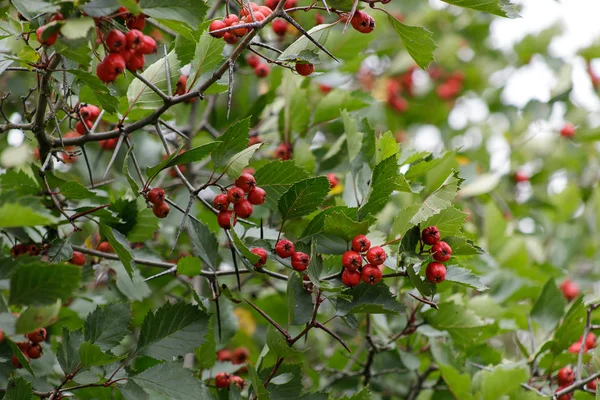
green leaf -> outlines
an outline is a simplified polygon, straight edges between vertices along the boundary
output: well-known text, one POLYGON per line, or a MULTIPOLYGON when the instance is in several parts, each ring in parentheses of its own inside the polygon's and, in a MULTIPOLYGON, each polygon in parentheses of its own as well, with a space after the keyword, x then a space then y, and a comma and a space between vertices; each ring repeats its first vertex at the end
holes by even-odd
POLYGON ((193 90, 200 86, 203 82, 201 76, 209 72, 217 66, 220 65, 224 58, 222 54, 225 44, 225 42, 221 40, 216 40, 209 34, 208 30, 205 30, 200 37, 199 41, 196 45, 190 69, 190 74, 188 81, 190 86, 188 89, 193 90))
POLYGON ((180 154, 176 152, 172 153, 176 156, 172 158, 164 161, 167 161, 147 170, 149 176, 155 175, 159 172, 166 169, 179 165, 192 163, 201 161, 220 145, 220 141, 213 141, 186 151, 180 154))
POLYGON ((0 206, 0 228, 28 227, 48 225, 52 225, 56 223, 56 219, 49 215, 42 214, 35 210, 29 207, 14 203, 6 203, 0 206))
POLYGON ((158 164, 153 167, 146 168, 146 173, 149 182, 153 180, 158 174, 158 173, 167 168, 166 166, 174 159, 185 154, 186 153, 179 154, 183 147, 184 146, 180 146, 178 150, 173 152, 164 159, 158 164))
MULTIPOLYGON (((67 40, 60 37, 54 46, 56 52, 73 61, 86 69, 88 68, 91 62, 91 54, 90 49, 86 41, 80 39, 76 41, 67 40), (78 43, 83 42, 83 44, 78 43)), ((110 105, 112 103, 117 104, 115 97, 111 99, 109 94, 103 93, 97 93, 87 86, 83 86, 80 91, 79 94, 80 101, 86 103, 110 105)), ((104 90, 109 90, 105 86, 104 90)))
POLYGON ((449 365, 439 365, 439 367, 442 377, 450 390, 454 396, 454 398, 468 400, 472 399, 473 397, 470 393, 471 381, 471 377, 468 373, 460 374, 456 369, 449 365))
POLYGON ((70 180, 71 181, 64 181, 58 185, 61 194, 70 200, 82 200, 91 198, 96 197, 96 194, 88 189, 78 182, 70 180))
POLYGON ((73 250, 69 242, 68 236, 66 240, 58 239, 52 242, 50 247, 48 250, 48 258, 50 262, 57 262, 68 261, 72 258, 73 254, 73 250))
POLYGON ((208 389, 201 381, 194 377, 194 371, 183 368, 180 361, 174 361, 172 362, 159 364, 145 370, 139 374, 129 378, 143 388, 157 392, 173 400, 214 400, 208 389))
POLYGON ((293 184, 280 198, 278 204, 278 208, 284 220, 301 217, 312 212, 322 205, 329 191, 330 187, 328 179, 323 176, 306 179, 293 184))
POLYGON ((258 186, 265 190, 267 194, 265 203, 270 209, 275 210, 279 200, 284 193, 296 182, 309 178, 310 174, 304 169, 295 164, 293 160, 285 161, 275 160, 263 165, 254 175, 258 186))
MULTIPOLYGON (((127 91, 127 97, 130 107, 135 104, 135 107, 142 109, 154 110, 165 104, 161 97, 139 79, 135 78, 131 83, 127 91)), ((165 58, 161 58, 147 67, 141 75, 149 82, 164 93, 168 95, 168 89, 165 58)), ((174 89, 180 74, 180 63, 175 52, 171 51, 167 56, 169 67, 171 86, 174 89)), ((166 0, 155 0, 163 2, 166 0)), ((184 1, 191 1, 189 0, 181 0, 184 1)))
POLYGON ((299 351, 288 345, 287 341, 281 333, 272 326, 270 324, 267 329, 266 338, 266 342, 268 346, 270 351, 278 357, 284 358, 288 357, 292 357, 301 354, 299 351))
POLYGON ((149 396, 141 387, 132 380, 127 380, 126 385, 115 385, 125 400, 148 400, 149 396))
POLYGON ((122 173, 126 178, 128 182, 133 193, 137 196, 140 190, 138 185, 135 181, 131 176, 129 172, 129 160, 132 153, 134 149, 134 145, 132 145, 128 150, 126 154, 123 162, 122 173))
POLYGON ((293 325, 301 325, 307 323, 311 318, 314 307, 312 303, 312 298, 309 292, 305 289, 303 281, 298 274, 294 273, 289 276, 287 287, 287 296, 288 318, 288 322, 293 325))
POLYGON ((21 170, 10 169, 0 176, 0 188, 4 194, 10 191, 15 192, 18 196, 34 195, 38 194, 42 187, 31 177, 25 172, 21 170))
POLYGON ((189 219, 188 224, 188 231, 192 244, 193 253, 197 256, 201 258, 204 263, 212 269, 216 271, 218 266, 217 262, 219 245, 215 234, 205 225, 201 222, 189 219))
POLYGON ((377 138, 376 143, 375 156, 376 154, 376 163, 379 163, 384 160, 392 156, 397 155, 397 159, 400 151, 399 145, 391 131, 387 131, 379 137, 377 138))
POLYGON ((482 375, 482 386, 483 400, 495 400, 501 398, 510 393, 520 388, 521 383, 528 381, 530 376, 529 368, 524 364, 519 364, 514 363, 510 364, 503 364, 495 366, 491 371, 481 371, 482 375))
POLYGON ((29 20, 41 14, 47 13, 51 13, 55 12, 59 9, 58 5, 48 3, 47 1, 41 0, 12 0, 11 3, 23 16, 29 20))
POLYGON ((80 17, 75 19, 70 18, 66 20, 60 29, 60 33, 67 39, 78 39, 85 38, 91 29, 95 28, 95 24, 93 19, 89 17, 80 17))
POLYGON ((544 330, 549 332, 553 330, 565 313, 565 307, 567 303, 558 287, 557 287, 553 277, 547 281, 540 294, 531 311, 531 316, 532 320, 541 326, 544 330))
MULTIPOLYGON (((308 61, 314 63, 319 63, 319 53, 322 51, 312 42, 306 36, 302 35, 293 43, 286 48, 278 57, 278 61, 308 61)), ((308 32, 312 38, 323 46, 325 45, 331 29, 336 24, 322 24, 313 27, 308 32)))
POLYGON ((371 400, 371 394, 368 387, 363 387, 360 391, 349 397, 347 396, 342 397, 340 400, 371 400))
POLYGON ((52 264, 39 261, 35 261, 19 265, 14 272, 10 280, 10 289, 9 304, 34 305, 54 304, 58 298, 65 301, 72 296, 73 291, 79 287, 81 268, 77 266, 64 264, 52 264))
POLYGON ((233 180, 237 179, 242 173, 242 170, 248 166, 250 159, 254 154, 262 145, 262 143, 258 143, 248 147, 240 152, 232 156, 227 165, 225 169, 226 174, 233 180))
POLYGON ((448 301, 438 304, 439 310, 431 309, 424 314, 426 322, 434 328, 438 330, 447 331, 457 346, 463 346, 467 345, 472 346, 483 336, 485 326, 490 324, 490 322, 486 322, 473 311, 467 308, 461 298, 455 296, 448 301))
POLYGON ((369 215, 374 215, 380 212, 389 200, 392 192, 398 188, 399 176, 399 169, 396 156, 391 156, 377 164, 373 172, 370 186, 370 190, 365 202, 358 211, 358 218, 362 220, 369 215))
POLYGON ((444 237, 444 241, 452 248, 452 256, 471 256, 481 254, 485 254, 485 251, 481 248, 473 243, 472 241, 463 237, 451 236, 449 237, 444 237))
POLYGON ((260 258, 259 256, 251 252, 249 248, 242 241, 234 230, 230 230, 231 235, 235 246, 242 254, 248 261, 253 266, 260 258))
MULTIPOLYGON (((455 207, 448 207, 437 214, 431 217, 420 225, 424 227, 433 226, 437 226, 443 237, 452 236, 460 232, 465 222, 468 215, 455 207)), ((413 213, 416 213, 416 208, 413 213)))
POLYGON ((252 365, 247 365, 248 373, 252 384, 252 388, 257 396, 257 400, 270 400, 269 393, 265 387, 262 380, 258 375, 255 369, 252 365))
POLYGON ((429 31, 421 27, 408 26, 400 22, 388 13, 388 19, 394 29, 401 39, 409 54, 420 67, 424 69, 435 59, 433 54, 437 47, 433 39, 433 34, 429 31))
POLYGON ((223 135, 219 137, 220 141, 219 145, 212 153, 212 160, 216 168, 217 167, 224 167, 229 163, 231 158, 235 155, 248 147, 249 130, 250 130, 248 117, 231 125, 223 135))
POLYGON ((200 0, 141 0, 139 4, 145 14, 158 19, 171 20, 186 24, 193 28, 195 28, 202 23, 206 15, 208 8, 206 1, 200 0))
POLYGON ((565 316, 559 326, 554 332, 551 352, 556 355, 567 349, 570 345, 578 340, 582 333, 585 325, 586 315, 586 311, 582 300, 579 298, 572 303, 565 316))
POLYGON ((97 77, 97 76, 82 70, 71 70, 67 71, 74 76, 90 89, 90 93, 94 96, 97 101, 91 102, 94 104, 99 104, 102 108, 102 109, 111 114, 117 113, 119 104, 117 98, 111 94, 109 87, 101 82, 97 77))
POLYGON ((344 292, 353 298, 351 301, 339 300, 336 305, 337 315, 342 316, 352 313, 390 314, 397 314, 405 311, 405 306, 397 301, 392 294, 388 286, 381 282, 376 285, 366 285, 368 284, 359 285, 344 292))
POLYGON ((209 315, 196 306, 181 302, 176 304, 166 303, 154 313, 150 310, 143 322, 136 352, 143 351, 144 354, 157 359, 170 360, 175 356, 179 356, 188 353, 205 342, 205 337, 208 332, 209 315))
POLYGON ((159 228, 159 221, 154 214, 151 208, 144 208, 138 212, 136 221, 134 226, 132 230, 127 234, 127 238, 130 242, 135 243, 143 242, 147 240, 151 240, 154 236, 155 232, 157 232, 159 228))
POLYGON ((57 300, 54 304, 46 306, 29 307, 19 315, 15 327, 16 333, 25 334, 33 331, 37 329, 51 325, 58 320, 58 315, 61 309, 62 303, 57 300))
POLYGON ((190 256, 180 258, 177 262, 177 273, 182 275, 191 276, 196 276, 201 274, 202 268, 202 264, 199 258, 190 256))
POLYGON ((93 0, 81 6, 81 9, 88 15, 92 17, 101 17, 109 15, 113 13, 118 9, 120 5, 119 0, 93 0))
POLYGON ((69 331, 66 327, 63 327, 62 334, 62 342, 59 343, 57 351, 57 357, 60 365, 65 375, 70 374, 77 370, 81 363, 81 359, 79 353, 79 349, 84 342, 82 330, 69 331))
POLYGON ((102 236, 107 239, 117 255, 128 274, 131 278, 135 267, 135 262, 129 246, 129 243, 126 237, 118 231, 100 223, 99 229, 102 236))
POLYGON ((406 268, 408 276, 412 283, 422 296, 431 296, 432 292, 431 288, 428 282, 427 282, 415 272, 413 264, 408 264, 406 268))
POLYGON ((20 364, 30 373, 34 376, 35 376, 30 364, 30 360, 29 357, 26 357, 17 345, 16 343, 9 339, 3 339, 6 340, 8 344, 12 351, 12 354, 15 355, 20 364))
POLYGON ((6 391, 3 400, 31 400, 33 397, 33 391, 32 384, 22 376, 16 376, 11 378, 6 387, 6 391))
POLYGON ((369 230, 371 220, 355 221, 353 217, 357 214, 352 217, 348 216, 344 211, 334 209, 334 210, 328 213, 324 217, 324 225, 323 230, 324 234, 340 237, 347 241, 349 241, 357 235, 362 234, 366 234, 369 230))
POLYGON ((98 345, 102 351, 110 350, 120 344, 123 339, 129 334, 129 328, 131 321, 131 313, 129 305, 121 303, 116 303, 103 306, 99 306, 86 317, 85 324, 85 341, 98 345))
POLYGON ((416 225, 439 213, 452 205, 451 201, 453 200, 462 183, 463 179, 458 176, 458 172, 452 171, 440 187, 433 192, 426 198, 410 221, 414 225, 416 225))
POLYGON ((479 11, 481 11, 497 15, 503 17, 514 18, 518 18, 519 15, 514 4, 507 0, 492 0, 494 1, 486 0, 441 0, 447 3, 461 7, 470 8, 479 11))
POLYGON ((353 111, 365 108, 368 104, 347 90, 337 89, 327 94, 325 97, 320 100, 316 107, 313 121, 313 125, 339 118, 341 109, 345 109, 348 111, 353 111))
POLYGON ((474 274, 468 269, 459 267, 455 265, 446 265, 447 271, 445 280, 465 286, 473 288, 479 291, 484 291, 490 288, 482 283, 480 277, 474 274))
POLYGON ((80 346, 79 351, 80 359, 83 365, 88 367, 95 366, 101 366, 111 364, 120 360, 126 357, 126 355, 120 357, 109 355, 103 352, 98 345, 93 344, 89 342, 85 342, 80 346))

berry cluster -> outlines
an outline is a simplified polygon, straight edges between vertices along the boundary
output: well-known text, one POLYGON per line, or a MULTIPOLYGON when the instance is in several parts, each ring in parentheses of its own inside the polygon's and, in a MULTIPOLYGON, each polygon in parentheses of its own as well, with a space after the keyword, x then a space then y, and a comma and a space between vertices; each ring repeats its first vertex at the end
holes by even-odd
MULTIPOLYGON (((246 363, 250 354, 247 348, 243 347, 238 347, 233 350, 225 349, 218 350, 216 354, 218 360, 222 362, 230 362, 235 365, 240 365, 246 363)), ((238 388, 243 389, 245 386, 245 381, 241 377, 222 372, 215 375, 215 386, 218 388, 228 388, 231 384, 235 384, 238 388)), ((245 372, 245 367, 243 367, 236 373, 245 372)))
POLYGON ((352 250, 344 253, 342 257, 343 272, 341 278, 345 286, 352 287, 357 286, 362 279, 365 283, 373 285, 377 284, 382 279, 382 272, 380 267, 385 261, 387 257, 385 250, 381 247, 377 246, 371 247, 371 241, 364 235, 358 235, 352 239, 352 250), (367 264, 363 266, 363 256, 366 260, 367 264))
MULTIPOLYGON (((16 343, 19 348, 23 354, 28 360, 33 359, 37 359, 41 357, 43 353, 41 343, 45 341, 47 336, 46 329, 40 328, 24 336, 28 339, 28 341, 16 343)), ((19 369, 23 367, 14 353, 12 357, 12 362, 15 367, 19 369)))
POLYGON ((289 240, 285 239, 281 239, 276 243, 275 250, 278 256, 285 259, 291 257, 291 264, 294 270, 301 272, 306 270, 310 263, 310 256, 305 253, 296 251, 294 243, 289 240))
POLYGON ((156 51, 156 43, 154 39, 149 36, 145 35, 139 29, 132 29, 125 34, 121 31, 117 29, 112 29, 106 36, 105 44, 109 53, 105 57, 101 63, 97 66, 96 72, 99 79, 106 83, 113 82, 122 73, 127 69, 131 71, 137 71, 143 69, 145 63, 145 59, 144 55, 151 54, 156 51))
POLYGON ((37 244, 33 243, 29 244, 24 244, 20 243, 22 244, 17 244, 13 246, 10 250, 10 255, 14 258, 27 254, 31 256, 38 256, 40 253, 40 248, 37 244))
POLYGON ((448 76, 442 78, 443 81, 438 85, 436 89, 436 93, 440 99, 445 100, 452 100, 458 96, 463 89, 464 80, 464 76, 462 72, 458 71, 452 73, 448 76))
POLYGON ((578 354, 580 350, 582 345, 584 346, 583 352, 587 352, 591 349, 595 348, 596 344, 596 336, 592 333, 590 331, 586 337, 585 343, 583 343, 583 336, 579 338, 579 340, 571 345, 568 349, 568 352, 575 354, 578 354))
POLYGON ((264 203, 266 196, 266 192, 261 188, 256 186, 256 182, 254 176, 248 172, 244 172, 234 182, 235 186, 231 187, 226 194, 220 194, 216 195, 213 201, 214 208, 219 211, 217 218, 219 226, 225 229, 231 229, 231 218, 235 212, 234 226, 238 216, 242 218, 247 218, 251 216, 253 212, 253 205, 259 205, 264 203), (233 211, 229 210, 230 203, 233 204, 233 211))
POLYGON ((165 200, 165 191, 161 188, 153 188, 147 192, 145 197, 147 201, 153 205, 152 208, 154 215, 159 218, 165 218, 169 215, 170 207, 165 200))
POLYGON ((436 226, 429 226, 422 230, 421 240, 423 244, 431 246, 430 253, 431 251, 432 257, 437 261, 429 263, 426 269, 426 277, 431 283, 438 284, 445 280, 446 274, 446 268, 442 263, 447 261, 451 258, 452 250, 450 246, 446 242, 440 241, 440 232, 436 226))
MULTIPOLYGON (((560 369, 557 375, 557 381, 559 386, 555 392, 558 392, 569 386, 574 382, 575 376, 574 372, 571 367, 567 366, 560 369)), ((558 397, 558 400, 569 400, 573 398, 571 393, 558 397)))
POLYGON ((247 65, 254 69, 254 72, 257 77, 262 78, 267 77, 270 72, 270 68, 268 64, 261 62, 260 58, 257 54, 251 53, 246 57, 247 65))
POLYGON ((100 114, 100 110, 97 106, 91 105, 87 105, 79 107, 79 115, 81 116, 81 120, 76 123, 75 130, 79 135, 84 135, 91 129, 98 118, 100 114))
POLYGON ((229 374, 225 372, 221 372, 216 374, 215 379, 215 386, 220 389, 228 388, 231 384, 235 384, 239 389, 243 389, 245 386, 245 381, 241 377, 234 375, 229 374))
POLYGON ((272 10, 266 6, 259 6, 251 1, 249 4, 242 7, 240 11, 240 16, 234 14, 230 14, 222 20, 215 20, 210 24, 209 29, 211 35, 216 38, 223 38, 227 44, 236 44, 239 38, 244 36, 248 33, 248 29, 244 27, 227 31, 219 31, 226 28, 249 23, 262 21, 272 13, 272 10))
POLYGON ((387 102, 390 107, 399 113, 403 113, 408 109, 409 103, 403 95, 403 93, 410 97, 414 97, 414 88, 413 73, 417 67, 411 67, 399 76, 389 80, 387 84, 387 102))

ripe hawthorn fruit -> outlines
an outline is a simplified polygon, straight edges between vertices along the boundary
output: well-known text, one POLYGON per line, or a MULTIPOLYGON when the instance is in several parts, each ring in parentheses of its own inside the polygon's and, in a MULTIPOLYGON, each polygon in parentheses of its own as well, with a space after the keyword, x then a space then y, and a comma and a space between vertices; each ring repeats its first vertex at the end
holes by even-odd
POLYGON ((98 251, 111 253, 115 251, 114 250, 110 244, 109 242, 103 241, 105 242, 101 242, 97 247, 98 251))
POLYGON ((260 78, 263 78, 268 76, 270 72, 270 68, 267 64, 263 63, 261 63, 255 67, 254 70, 256 76, 260 78))
POLYGON ((283 258, 287 258, 292 256, 293 255, 295 251, 295 247, 293 243, 289 240, 285 239, 280 239, 277 243, 275 247, 275 250, 279 257, 283 258))
POLYGON ((557 376, 558 384, 561 386, 567 386, 571 384, 574 380, 575 376, 574 372, 571 367, 567 366, 561 368, 558 373, 557 376))
POLYGON ((369 249, 366 254, 366 257, 369 263, 373 265, 380 265, 384 263, 387 257, 384 249, 378 246, 369 249))
POLYGON ((248 200, 246 199, 242 199, 242 200, 235 204, 234 205, 234 211, 239 217, 243 218, 247 218, 251 216, 253 212, 253 208, 252 203, 248 200))
POLYGON ((295 65, 295 69, 297 73, 303 76, 307 76, 311 75, 314 71, 315 68, 313 64, 309 63, 296 63, 295 65))
MULTIPOLYGON (((596 344, 596 336, 594 333, 590 332, 588 332, 588 334, 586 337, 585 343, 586 347, 590 349, 595 348, 596 344)), ((583 341, 583 336, 578 340, 581 342, 583 341)))
POLYGON ((427 265, 426 271, 426 277, 430 282, 435 284, 440 283, 444 281, 446 276, 446 269, 444 265, 438 262, 432 262, 427 265))
POLYGON ((242 189, 247 193, 251 191, 255 186, 256 188, 256 181, 253 175, 249 173, 242 173, 242 175, 235 180, 234 185, 242 189))
POLYGON ((268 256, 267 252, 264 248, 256 247, 258 248, 253 248, 249 251, 254 254, 260 257, 258 261, 253 265, 256 267, 260 267, 265 265, 267 261, 268 256))
POLYGON ((272 22, 271 27, 272 29, 275 34, 281 37, 285 36, 286 33, 288 28, 288 22, 282 19, 276 19, 272 22))
POLYGON ((373 31, 375 27, 375 22, 373 18, 368 14, 361 10, 357 10, 351 20, 351 24, 356 31, 363 33, 369 33, 373 31))
MULTIPOLYGON (((218 213, 217 218, 218 223, 221 228, 226 229, 230 229, 231 227, 231 219, 234 213, 230 210, 226 210, 218 213)), ((235 224, 235 219, 234 222, 235 224)))
POLYGON ((58 36, 58 31, 53 33, 49 35, 44 39, 42 39, 44 32, 47 28, 46 26, 41 26, 43 27, 39 27, 36 31, 36 39, 44 46, 50 46, 54 45, 57 40, 58 36))
POLYGON ((570 123, 566 123, 561 129, 559 134, 563 137, 567 138, 571 138, 575 135, 576 131, 576 130, 574 125, 570 123))
POLYGON ((231 350, 227 349, 220 349, 222 350, 217 351, 216 356, 219 361, 223 362, 232 360, 232 354, 231 350))
POLYGON ((209 27, 209 29, 210 35, 216 38, 223 38, 223 36, 227 33, 225 32, 220 32, 214 33, 214 30, 215 31, 226 28, 227 26, 225 22, 217 20, 213 21, 212 21, 209 27))
POLYGON ((580 290, 578 285, 572 281, 568 279, 567 279, 560 285, 560 289, 563 294, 563 295, 568 301, 572 301, 580 295, 580 290))
POLYGON ((27 335, 28 340, 29 339, 31 343, 35 344, 43 342, 46 339, 47 333, 45 328, 40 328, 28 334, 27 335))
POLYGON ((451 258, 452 250, 450 246, 446 242, 440 241, 433 245, 431 249, 433 258, 437 261, 442 262, 446 262, 451 258))
POLYGON ((361 273, 361 277, 364 282, 368 284, 374 285, 378 283, 382 278, 382 272, 379 267, 368 264, 363 267, 361 273))
POLYGON ((76 123, 75 129, 78 134, 82 135, 86 134, 89 130, 91 130, 93 126, 93 122, 90 120, 84 120, 83 124, 81 120, 76 123), (86 129, 87 126, 87 131, 86 129))
POLYGON ((166 218, 168 215, 170 211, 170 206, 165 202, 160 202, 153 205, 152 210, 154 214, 157 218, 166 218))
POLYGON ((424 228, 422 232, 422 239, 425 244, 429 245, 433 245, 439 241, 440 239, 440 233, 437 227, 435 226, 431 226, 424 228))
POLYGON ((292 256, 292 261, 291 263, 293 268, 297 271, 303 271, 307 269, 309 265, 310 261, 310 257, 306 254, 302 252, 295 252, 292 256))
POLYGON ((362 259, 361 255, 357 252, 353 251, 346 251, 342 257, 342 264, 344 268, 348 270, 355 271, 362 266, 362 259))
POLYGON ((229 387, 230 383, 230 375, 224 372, 221 372, 215 375, 215 386, 220 389, 229 387))
POLYGON ((365 252, 370 249, 371 244, 368 238, 364 235, 358 235, 353 238, 352 243, 352 248, 354 251, 361 252, 359 253, 365 252))
POLYGON ((36 343, 30 346, 27 351, 27 356, 31 359, 39 359, 42 355, 43 353, 41 345, 36 343))
POLYGON ((250 355, 250 353, 248 349, 244 347, 238 347, 233 350, 232 355, 232 363, 236 365, 245 363, 248 359, 250 355))
POLYGON ((248 194, 248 199, 252 205, 259 205, 264 203, 266 198, 266 191, 263 189, 259 187, 255 187, 255 188, 251 190, 248 194))
POLYGON ((252 68, 254 68, 260 64, 260 57, 257 55, 252 53, 247 56, 246 59, 247 64, 252 68))
POLYGON ((339 183, 339 180, 337 176, 333 173, 328 173, 326 176, 330 184, 330 189, 332 189, 336 187, 339 183))
POLYGON ((85 265, 86 261, 86 258, 84 254, 78 251, 73 251, 73 253, 72 257, 69 262, 72 264, 81 266, 85 265))
POLYGON ((126 49, 127 43, 126 35, 121 31, 117 29, 112 29, 107 35, 105 40, 107 48, 110 52, 119 53, 126 49))
POLYGON ((153 188, 148 192, 146 197, 147 201, 153 204, 161 203, 165 201, 165 193, 163 189, 161 188, 153 188))
POLYGON ((353 287, 357 286, 360 282, 361 278, 361 274, 357 271, 353 271, 346 269, 345 269, 342 274, 341 278, 344 285, 348 287, 353 287))
POLYGON ((236 204, 244 199, 244 197, 245 193, 244 193, 243 189, 242 189, 238 187, 233 187, 229 189, 227 193, 227 197, 230 203, 236 204))
POLYGON ((224 211, 228 209, 230 203, 226 194, 217 194, 213 200, 213 202, 214 208, 220 211, 224 211))

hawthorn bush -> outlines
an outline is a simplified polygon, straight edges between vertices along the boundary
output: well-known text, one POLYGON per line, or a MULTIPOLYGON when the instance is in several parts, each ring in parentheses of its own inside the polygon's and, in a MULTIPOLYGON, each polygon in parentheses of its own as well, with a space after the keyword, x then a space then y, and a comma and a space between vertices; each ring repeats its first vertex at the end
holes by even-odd
MULTIPOLYGON (((492 20, 519 16, 508 0, 444 0, 447 6, 431 8, 427 2, 378 0, 268 0, 256 3, 245 0, 0 0, 0 241, 0 389, 5 400, 54 399, 342 399, 473 400, 594 398, 600 367, 595 332, 600 329, 597 288, 600 231, 599 136, 593 120, 569 101, 571 84, 568 66, 546 51, 556 28, 524 38, 506 58, 487 41, 492 20), (548 102, 533 100, 520 109, 502 103, 503 73, 527 65, 535 54, 562 76, 548 102), (566 110, 565 123, 542 125, 561 109, 566 110), (468 110, 484 107, 479 117, 468 110)), ((596 44, 579 53, 588 62, 600 55, 596 44)), ((589 77, 595 86, 600 82, 590 67, 589 77)))

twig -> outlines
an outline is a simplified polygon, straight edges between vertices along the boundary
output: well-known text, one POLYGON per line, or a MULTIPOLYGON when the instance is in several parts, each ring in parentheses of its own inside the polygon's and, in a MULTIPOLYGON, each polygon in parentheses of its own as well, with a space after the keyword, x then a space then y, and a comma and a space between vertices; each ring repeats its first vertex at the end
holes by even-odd
POLYGON ((260 314, 284 336, 288 342, 292 340, 292 339, 287 331, 267 314, 251 302, 246 299, 245 300, 246 302, 260 314))

